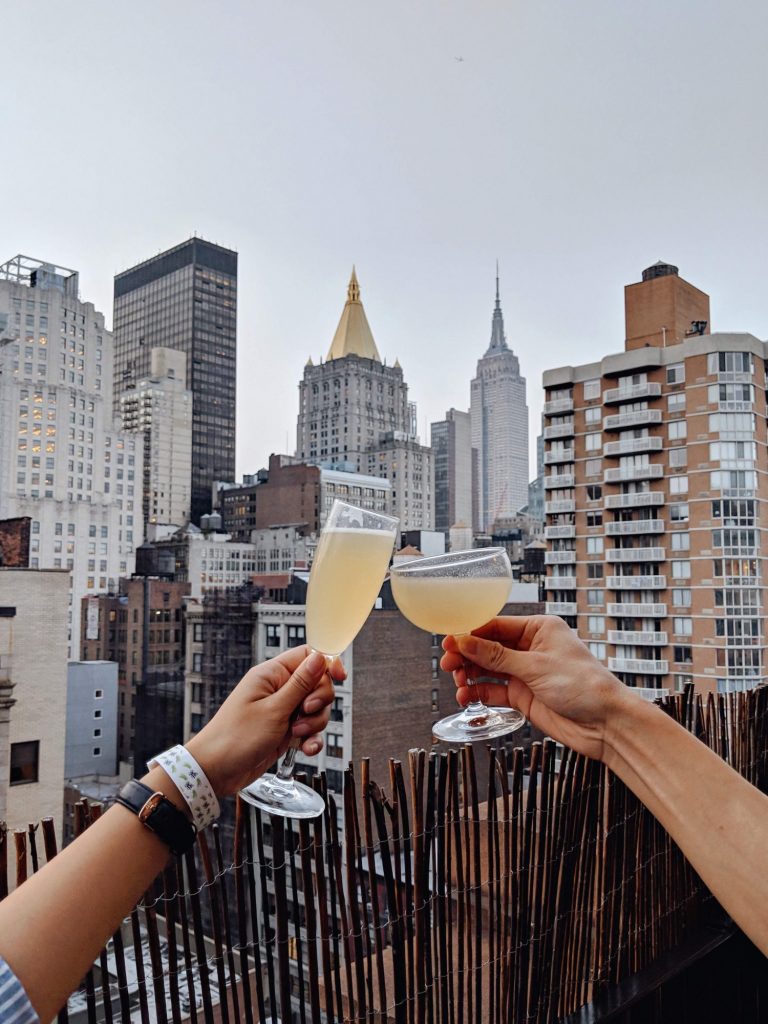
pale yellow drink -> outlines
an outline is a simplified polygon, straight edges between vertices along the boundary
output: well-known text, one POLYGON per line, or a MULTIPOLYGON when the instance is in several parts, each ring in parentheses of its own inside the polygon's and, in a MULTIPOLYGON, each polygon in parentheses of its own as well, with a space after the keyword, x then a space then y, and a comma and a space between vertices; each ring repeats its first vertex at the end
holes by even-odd
POLYGON ((358 528, 326 528, 321 535, 311 573, 308 587, 306 613, 307 640, 311 647, 327 655, 338 655, 347 648, 361 628, 372 608, 385 577, 394 545, 394 535, 389 531, 358 528))
POLYGON ((393 596, 402 614, 421 629, 436 634, 446 634, 467 633, 491 620, 502 608, 508 599, 511 582, 508 577, 443 577, 393 573, 391 579, 393 596))

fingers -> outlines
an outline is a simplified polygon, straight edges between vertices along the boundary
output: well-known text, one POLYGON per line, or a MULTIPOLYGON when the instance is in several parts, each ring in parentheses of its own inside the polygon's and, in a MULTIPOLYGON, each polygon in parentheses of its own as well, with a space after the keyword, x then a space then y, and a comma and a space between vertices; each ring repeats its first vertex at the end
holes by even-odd
POLYGON ((503 643, 470 635, 455 638, 459 653, 486 672, 502 676, 514 676, 525 682, 533 681, 542 669, 541 660, 543 655, 528 651, 519 651, 506 647, 503 643))
POLYGON ((320 753, 323 747, 323 741, 320 735, 313 735, 302 742, 300 748, 303 753, 308 756, 315 756, 320 753))
POLYGON ((470 687, 461 684, 456 691, 456 699, 460 706, 464 707, 472 700, 479 700, 488 705, 508 707, 509 703, 506 684, 483 683, 475 683, 470 687))
POLYGON ((291 728, 292 736, 304 739, 321 732, 326 728, 330 717, 329 700, 316 713, 309 715, 302 714, 293 724, 291 728))
POLYGON ((333 688, 326 671, 326 659, 319 652, 312 652, 299 663, 288 680, 269 699, 288 717, 308 696, 319 697, 322 703, 329 702, 329 690, 331 700, 333 688))

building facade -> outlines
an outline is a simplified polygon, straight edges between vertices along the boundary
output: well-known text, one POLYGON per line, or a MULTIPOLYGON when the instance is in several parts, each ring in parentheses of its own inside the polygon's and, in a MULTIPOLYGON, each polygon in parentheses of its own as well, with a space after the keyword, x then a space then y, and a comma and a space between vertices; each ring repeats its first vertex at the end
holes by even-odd
POLYGON ((519 360, 507 344, 499 295, 499 280, 497 273, 495 306, 493 314, 490 345, 477 365, 476 375, 471 384, 471 406, 472 444, 478 454, 478 510, 480 531, 486 532, 496 518, 512 516, 528 502, 529 452, 528 408, 526 402, 526 380, 520 375, 519 360))
POLYGON ((112 386, 113 342, 101 312, 79 298, 77 272, 18 255, 0 269, 0 518, 27 516, 31 519, 30 568, 69 569, 71 586, 68 635, 72 653, 77 650, 81 596, 116 589, 116 579, 133 571, 135 547, 142 542, 142 524, 139 499, 142 475, 142 452, 134 437, 116 429, 113 420, 112 386))
POLYGON ((60 839, 65 765, 65 723, 67 699, 67 651, 68 575, 65 571, 0 568, 0 818, 10 829, 27 829, 29 823, 52 816, 60 839))
POLYGON ((154 348, 151 352, 150 376, 132 384, 120 394, 117 404, 124 430, 136 435, 143 448, 143 475, 141 481, 141 510, 144 524, 153 523, 173 524, 180 527, 189 522, 191 511, 192 422, 192 394, 186 387, 186 357, 183 352, 165 348, 154 348))
POLYGON ((194 523, 211 510, 211 488, 214 481, 235 479, 237 253, 195 237, 116 276, 114 290, 114 322, 115 344, 114 384, 116 393, 122 393, 129 384, 151 376, 151 350, 157 347, 177 349, 186 355, 186 387, 193 395, 191 494, 191 516, 194 523))
POLYGON ((709 296, 679 277, 676 267, 658 263, 625 290, 626 350, 589 365, 557 369, 545 373, 545 462, 548 611, 564 616, 600 659, 626 683, 655 692, 694 683, 698 689, 726 692, 754 686, 765 679, 764 595, 767 545, 768 457, 766 446, 766 344, 749 334, 709 334, 709 296))
POLYGON ((432 423, 430 440, 433 453, 435 529, 447 533, 453 525, 462 524, 477 529, 477 451, 472 447, 471 414, 451 408, 443 420, 432 423))
POLYGON ((403 529, 432 528, 434 524, 431 448, 420 444, 417 436, 415 405, 408 400, 408 390, 399 361, 390 367, 381 359, 360 298, 360 288, 353 268, 345 305, 334 337, 325 360, 316 365, 309 359, 299 386, 299 414, 297 424, 297 459, 326 468, 378 476, 389 481, 391 505, 388 511, 400 517, 403 529))
POLYGON ((67 780, 93 776, 116 776, 118 768, 118 664, 113 661, 69 661, 67 673, 65 776, 67 780))

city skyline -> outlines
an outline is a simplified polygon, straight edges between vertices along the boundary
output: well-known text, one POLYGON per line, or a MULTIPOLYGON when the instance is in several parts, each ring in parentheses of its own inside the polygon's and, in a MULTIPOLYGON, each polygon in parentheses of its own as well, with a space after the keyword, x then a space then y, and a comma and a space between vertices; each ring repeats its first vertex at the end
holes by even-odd
POLYGON ((549 366, 588 361, 622 345, 622 284, 659 258, 674 263, 715 296, 713 326, 768 335, 768 303, 761 280, 768 257, 768 210, 760 171, 768 154, 761 109, 768 73, 761 55, 768 22, 766 6, 746 0, 738 18, 714 3, 618 5, 592 0, 576 8, 559 0, 545 7, 390 5, 386 12, 355 11, 333 0, 319 8, 301 1, 290 9, 233 2, 224 13, 201 4, 135 5, 133 19, 81 5, 49 10, 37 25, 19 8, 5 12, 6 75, 25 83, 25 104, 8 104, 0 115, 8 140, 24 138, 24 158, 5 161, 1 178, 10 195, 37 197, 34 218, 26 201, 7 205, 5 253, 24 252, 80 269, 82 292, 111 318, 112 275, 195 232, 240 252, 238 474, 258 468, 292 436, 296 390, 309 346, 320 356, 338 318, 337 296, 355 262, 382 356, 399 357, 420 410, 419 431, 451 407, 465 409, 477 348, 484 343, 496 256, 504 283, 506 322, 531 390, 531 438, 539 425, 541 372, 549 366), (53 92, 66 97, 79 125, 99 138, 99 154, 120 153, 120 160, 85 159, 80 135, 49 101, 53 92), (88 50, 88 62, 72 62, 62 41, 71 37, 88 50), (283 381, 279 388, 262 387, 264 375, 283 381), (35 134, 29 132, 28 110, 35 109, 35 134), (55 188, 49 169, 56 153, 55 188))

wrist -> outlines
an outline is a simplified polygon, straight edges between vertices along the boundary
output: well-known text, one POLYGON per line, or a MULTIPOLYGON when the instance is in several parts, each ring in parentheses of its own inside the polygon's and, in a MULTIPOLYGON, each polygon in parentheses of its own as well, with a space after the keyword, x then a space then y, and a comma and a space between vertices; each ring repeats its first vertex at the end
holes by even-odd
POLYGON ((161 767, 155 766, 148 771, 139 781, 153 790, 160 793, 179 810, 183 812, 188 819, 192 820, 191 812, 187 803, 172 780, 161 767))
POLYGON ((626 760, 628 749, 632 741, 637 739, 646 729, 653 729, 659 725, 659 717, 667 718, 659 708, 636 694, 622 683, 621 689, 616 691, 609 704, 609 708, 605 720, 602 760, 611 770, 618 773, 619 765, 626 760))

